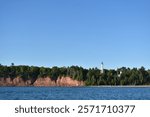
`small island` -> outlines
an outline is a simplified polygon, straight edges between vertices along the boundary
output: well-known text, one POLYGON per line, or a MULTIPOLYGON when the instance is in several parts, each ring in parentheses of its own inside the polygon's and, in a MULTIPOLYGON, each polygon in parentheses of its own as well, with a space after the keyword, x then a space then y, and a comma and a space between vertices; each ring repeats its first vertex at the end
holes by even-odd
POLYGON ((128 68, 124 67, 116 69, 103 69, 103 62, 100 69, 96 68, 85 69, 85 68, 77 66, 63 67, 59 67, 55 66, 51 68, 45 67, 30 66, 24 65, 17 65, 17 66, 13 64, 10 66, 0 65, 0 86, 109 86, 146 86, 150 85, 150 70, 146 70, 144 67, 138 68, 128 68))

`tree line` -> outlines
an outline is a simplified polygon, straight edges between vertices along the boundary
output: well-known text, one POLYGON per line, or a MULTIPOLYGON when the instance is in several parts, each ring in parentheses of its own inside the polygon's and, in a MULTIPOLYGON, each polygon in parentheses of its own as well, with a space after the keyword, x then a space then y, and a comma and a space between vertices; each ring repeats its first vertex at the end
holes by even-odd
POLYGON ((5 66, 0 64, 0 78, 13 78, 11 79, 18 77, 23 78, 24 81, 31 79, 31 80, 35 80, 40 77, 42 78, 46 77, 50 77, 52 80, 56 80, 60 77, 64 77, 68 76, 75 80, 82 81, 86 82, 85 83, 85 85, 97 85, 95 86, 102 85, 150 85, 150 70, 145 70, 145 68, 144 67, 138 68, 140 69, 134 68, 130 69, 125 67, 119 68, 117 70, 111 69, 110 70, 106 69, 105 68, 104 73, 101 73, 101 70, 97 68, 93 68, 87 69, 77 66, 63 67, 59 67, 55 66, 51 68, 44 67, 30 66, 22 65, 16 66, 13 64, 10 66, 5 66))

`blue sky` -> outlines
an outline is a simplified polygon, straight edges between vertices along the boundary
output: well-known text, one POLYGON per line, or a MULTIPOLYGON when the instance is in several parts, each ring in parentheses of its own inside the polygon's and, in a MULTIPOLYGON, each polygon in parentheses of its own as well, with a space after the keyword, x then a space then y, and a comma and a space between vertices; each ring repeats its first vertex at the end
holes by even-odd
POLYGON ((127 67, 139 67, 143 66, 149 69, 150 67, 150 5, 150 0, 0 0, 0 63, 5 65, 9 65, 13 62, 17 65, 26 65, 45 66, 49 67, 56 66, 67 66, 76 65, 81 66, 86 68, 95 67, 100 67, 101 62, 103 61, 106 69, 115 68, 124 66, 127 67))

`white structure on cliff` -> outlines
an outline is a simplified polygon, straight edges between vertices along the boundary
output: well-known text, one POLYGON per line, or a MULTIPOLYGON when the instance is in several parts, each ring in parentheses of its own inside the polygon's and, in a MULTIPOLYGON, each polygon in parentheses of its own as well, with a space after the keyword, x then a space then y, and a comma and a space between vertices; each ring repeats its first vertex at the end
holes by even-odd
POLYGON ((101 74, 104 73, 104 65, 102 61, 101 66, 101 74))
POLYGON ((118 75, 118 77, 121 77, 122 71, 120 71, 118 75))

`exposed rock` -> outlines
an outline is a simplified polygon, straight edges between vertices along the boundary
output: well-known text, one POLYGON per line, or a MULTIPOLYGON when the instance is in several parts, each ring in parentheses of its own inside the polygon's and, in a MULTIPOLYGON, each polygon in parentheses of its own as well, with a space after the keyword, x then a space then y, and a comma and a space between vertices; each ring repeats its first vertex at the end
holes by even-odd
POLYGON ((0 86, 13 86, 12 79, 10 78, 0 78, 0 86))
POLYGON ((32 84, 35 86, 56 86, 56 85, 55 81, 52 81, 51 78, 47 77, 45 78, 39 78, 32 84))
POLYGON ((83 81, 81 81, 73 80, 72 78, 68 77, 60 77, 62 78, 58 78, 56 82, 57 82, 57 86, 83 86, 84 85, 83 81))
POLYGON ((51 80, 53 79, 48 77, 42 78, 38 78, 33 82, 30 80, 24 81, 23 78, 18 77, 16 78, 11 79, 13 78, 0 78, 0 86, 84 86, 84 82, 82 81, 73 80, 72 78, 68 77, 60 77, 55 81, 56 80, 51 80))
POLYGON ((12 81, 12 84, 15 86, 25 86, 26 85, 25 81, 21 78, 17 77, 18 78, 14 78, 12 81))
POLYGON ((31 85, 31 81, 30 80, 24 81, 22 78, 18 77, 16 78, 0 78, 0 86, 30 86, 31 85))

